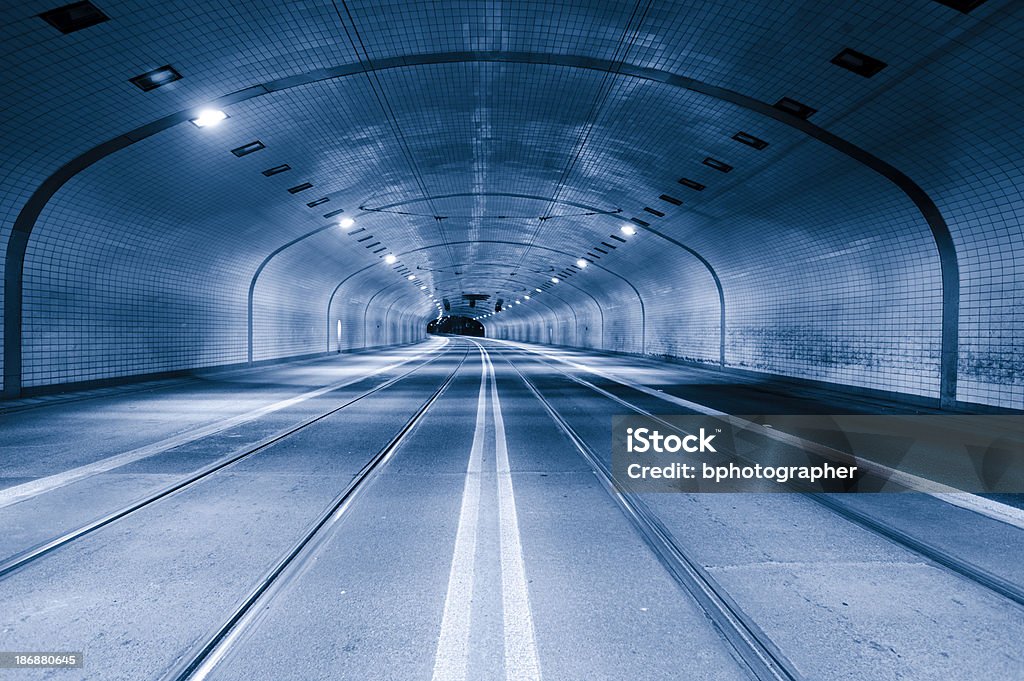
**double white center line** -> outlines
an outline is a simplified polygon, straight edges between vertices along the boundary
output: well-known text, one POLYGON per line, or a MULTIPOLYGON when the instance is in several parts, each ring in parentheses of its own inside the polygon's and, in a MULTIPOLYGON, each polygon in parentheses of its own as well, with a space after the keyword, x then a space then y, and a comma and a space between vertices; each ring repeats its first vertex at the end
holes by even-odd
POLYGON ((433 676, 434 681, 461 681, 469 677, 471 619, 483 473, 482 463, 487 445, 487 387, 489 382, 494 438, 493 442, 497 481, 504 644, 505 677, 510 681, 539 681, 541 676, 531 611, 503 418, 496 384, 494 368, 485 349, 478 345, 481 356, 481 380, 475 429, 463 492, 458 528, 433 676))

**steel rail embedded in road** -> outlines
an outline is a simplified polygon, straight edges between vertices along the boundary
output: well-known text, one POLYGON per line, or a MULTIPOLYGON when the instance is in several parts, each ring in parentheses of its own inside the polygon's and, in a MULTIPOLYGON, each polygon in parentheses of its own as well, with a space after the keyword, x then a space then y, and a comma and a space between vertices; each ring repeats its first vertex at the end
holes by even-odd
POLYGON ((236 464, 359 401, 394 385, 410 375, 444 356, 449 350, 445 351, 419 364, 412 369, 359 394, 324 412, 276 432, 254 444, 247 445, 128 505, 8 558, 0 563, 0 580, 52 552, 119 520, 153 504, 158 501, 192 486, 216 473, 236 464))
POLYGON ((972 563, 901 530, 850 507, 831 495, 804 492, 803 495, 850 522, 862 527, 902 547, 920 555, 979 585, 1019 604, 1024 606, 1024 589, 1019 585, 1015 584, 972 563))
MULTIPOLYGON (((832 495, 800 490, 802 495, 851 523, 863 528, 903 548, 919 555, 986 589, 1024 606, 1024 588, 971 562, 869 515, 848 506, 832 495)), ((669 429, 678 430, 676 426, 654 414, 630 402, 539 359, 534 359, 539 363, 554 369, 571 380, 639 414, 656 421, 669 429)), ((788 483, 799 488, 799 481, 788 483)))
POLYGON ((259 582, 231 614, 229 618, 190 655, 186 656, 162 677, 163 681, 181 681, 205 679, 238 639, 241 633, 264 609, 255 606, 268 603, 280 590, 291 584, 298 571, 327 539, 328 532, 341 518, 359 493, 390 458, 416 425, 450 385, 468 356, 471 349, 467 349, 458 365, 389 442, 368 460, 350 482, 266 575, 259 582))
POLYGON ((640 500, 624 495, 618 491, 606 466, 587 444, 511 361, 502 353, 504 359, 538 400, 558 427, 568 438, 591 467, 599 480, 636 528, 645 542, 677 583, 692 595, 728 643, 738 658, 757 681, 800 681, 803 677, 764 632, 738 606, 700 564, 686 553, 648 507, 640 500))

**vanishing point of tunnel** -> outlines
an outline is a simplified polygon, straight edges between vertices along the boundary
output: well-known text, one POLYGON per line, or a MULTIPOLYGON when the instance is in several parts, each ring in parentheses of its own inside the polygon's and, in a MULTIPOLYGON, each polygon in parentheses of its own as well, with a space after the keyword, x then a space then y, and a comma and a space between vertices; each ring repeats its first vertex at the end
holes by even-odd
POLYGON ((0 0, 0 680, 719 681, 1024 681, 1024 3, 1013 0, 203 0, 0 0))

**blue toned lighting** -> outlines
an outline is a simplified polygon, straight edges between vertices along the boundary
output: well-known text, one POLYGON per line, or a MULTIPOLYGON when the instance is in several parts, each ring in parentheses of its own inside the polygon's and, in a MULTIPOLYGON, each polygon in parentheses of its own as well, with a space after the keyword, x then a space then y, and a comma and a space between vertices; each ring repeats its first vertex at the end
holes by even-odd
POLYGON ((182 76, 171 65, 164 65, 164 66, 131 78, 130 82, 144 91, 150 91, 172 82, 180 80, 182 76))
POLYGON ((211 127, 216 125, 228 117, 223 111, 212 109, 200 110, 196 118, 190 121, 198 127, 211 127))

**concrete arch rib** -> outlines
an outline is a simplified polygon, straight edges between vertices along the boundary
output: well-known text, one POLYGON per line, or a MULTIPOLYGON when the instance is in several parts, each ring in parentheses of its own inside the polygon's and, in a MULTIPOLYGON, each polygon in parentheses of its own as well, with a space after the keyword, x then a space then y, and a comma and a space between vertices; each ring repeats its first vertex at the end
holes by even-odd
MULTIPOLYGON (((589 297, 594 303, 599 313, 600 327, 598 337, 599 348, 604 349, 604 334, 605 328, 604 311, 599 301, 589 292, 585 289, 574 285, 570 282, 563 282, 575 290, 577 290, 589 297)), ((573 313, 575 325, 574 326, 574 334, 577 346, 579 343, 579 321, 574 309, 559 297, 562 302, 567 305, 573 313)), ((547 293, 551 294, 550 289, 547 293)))
MULTIPOLYGON (((565 54, 505 51, 474 50, 419 54, 375 60, 372 64, 351 63, 291 76, 246 88, 215 99, 206 105, 222 107, 264 95, 315 82, 381 70, 431 64, 481 62, 541 64, 593 70, 657 82, 701 93, 772 118, 821 141, 883 176, 898 187, 915 205, 930 228, 939 256, 942 286, 942 329, 940 371, 940 401, 944 406, 955 403, 956 393, 959 323, 959 266, 954 243, 944 218, 932 198, 907 175, 875 155, 807 121, 794 117, 752 97, 664 70, 614 62, 610 60, 565 54)), ((22 353, 22 316, 24 261, 30 236, 45 205, 69 179, 101 159, 136 142, 188 120, 195 115, 195 108, 170 114, 96 146, 68 162, 49 177, 36 189, 16 218, 5 256, 4 288, 4 396, 18 396, 21 391, 22 353)))
MULTIPOLYGON (((363 348, 369 347, 368 342, 368 329, 367 324, 368 312, 372 303, 380 294, 393 289, 406 283, 403 281, 399 281, 381 288, 373 294, 367 302, 363 312, 363 348)), ((383 329, 384 337, 384 345, 387 345, 387 330, 386 321, 383 329)))
POLYGON ((719 302, 719 367, 725 367, 726 361, 725 355, 726 339, 726 307, 724 290, 721 280, 713 266, 698 252, 675 239, 651 227, 641 227, 641 229, 657 236, 688 252, 700 261, 711 275, 715 285, 719 302))
MULTIPOLYGON (((248 297, 248 335, 247 344, 249 363, 253 362, 253 317, 254 295, 259 276, 275 256, 305 240, 335 227, 332 223, 310 231, 291 240, 268 254, 255 271, 249 286, 248 297)), ((670 242, 696 257, 709 272, 718 288, 721 326, 720 331, 720 354, 724 359, 725 333, 725 300, 718 274, 710 263, 695 250, 670 237, 652 228, 646 230, 670 242)), ((604 348, 604 314, 599 302, 587 290, 572 286, 587 295, 596 305, 601 318, 601 327, 599 337, 599 346, 604 348)), ((389 204, 390 207, 432 199, 483 195, 479 193, 464 193, 462 194, 440 195, 389 204)), ((600 211, 594 207, 562 200, 560 203, 594 211, 602 215, 614 216, 618 214, 613 211, 600 211)), ((523 194, 500 193, 495 195, 542 200, 548 200, 543 197, 523 194)), ((328 302, 328 316, 335 295, 340 287, 349 278, 345 278, 333 291, 328 302)), ((646 316, 643 312, 644 303, 637 289, 630 283, 640 302, 644 327, 646 324, 646 316)), ((360 218, 375 211, 364 207, 361 212, 353 214, 353 218, 360 218)), ((579 336, 578 321, 573 331, 577 341, 579 336)), ((371 265, 354 272, 351 276, 370 269, 371 265)), ((328 324, 328 353, 330 350, 330 339, 331 329, 328 324)), ((645 327, 641 336, 646 337, 645 327)), ((468 242, 449 242, 453 244, 468 242)), ((577 314, 572 310, 574 318, 577 314)))

